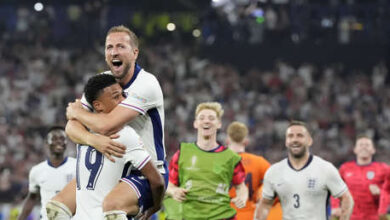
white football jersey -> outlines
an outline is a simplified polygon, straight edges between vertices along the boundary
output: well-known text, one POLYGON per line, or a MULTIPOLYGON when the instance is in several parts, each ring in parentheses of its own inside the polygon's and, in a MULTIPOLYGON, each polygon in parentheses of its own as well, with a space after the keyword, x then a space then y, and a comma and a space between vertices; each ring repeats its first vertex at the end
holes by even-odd
POLYGON ((121 136, 115 140, 126 146, 126 154, 121 158, 115 158, 115 163, 112 162, 95 149, 89 146, 83 145, 78 145, 77 154, 77 164, 76 179, 77 183, 76 198, 76 213, 73 219, 85 220, 89 219, 94 220, 103 219, 103 213, 102 206, 105 196, 118 184, 121 177, 129 174, 131 169, 142 169, 147 162, 151 160, 151 157, 145 149, 143 144, 138 134, 130 126, 126 126, 117 133, 121 136))
POLYGON ((283 214, 283 220, 326 220, 327 216, 326 209, 329 196, 339 197, 348 190, 346 185, 340 176, 338 171, 330 162, 326 161, 319 157, 311 155, 307 164, 300 170, 295 170, 290 164, 287 158, 271 166, 267 171, 264 178, 264 183, 262 197, 269 199, 274 199, 277 195, 279 198, 281 203, 283 214))
POLYGON ((59 192, 75 177, 76 165, 76 159, 71 157, 67 157, 62 164, 58 167, 53 167, 48 160, 42 162, 32 167, 32 168, 29 174, 29 193, 39 193, 41 197, 41 219, 47 219, 45 206, 47 202, 59 192))
MULTIPOLYGON (((160 172, 160 173, 164 174, 165 170, 162 166, 166 157, 164 142, 164 103, 162 90, 160 84, 155 76, 136 65, 135 73, 129 83, 123 87, 123 89, 126 99, 119 104, 120 106, 133 109, 141 114, 139 115, 128 124, 139 134, 146 148, 160 172)), ((83 105, 88 107, 91 111, 91 104, 90 106, 83 95, 82 101, 83 105)), ((105 72, 105 74, 111 74, 110 70, 105 72)))

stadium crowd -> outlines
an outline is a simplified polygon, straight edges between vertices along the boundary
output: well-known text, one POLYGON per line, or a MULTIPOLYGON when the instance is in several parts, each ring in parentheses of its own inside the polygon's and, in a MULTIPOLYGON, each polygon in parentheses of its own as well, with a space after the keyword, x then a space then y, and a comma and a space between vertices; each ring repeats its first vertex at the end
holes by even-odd
MULTIPOLYGON (((314 130, 315 144, 312 149, 313 153, 330 161, 337 167, 342 163, 354 157, 352 151, 356 135, 363 133, 372 136, 377 148, 376 160, 387 162, 390 151, 390 89, 386 86, 389 82, 387 63, 381 59, 368 70, 348 67, 340 63, 329 63, 322 65, 306 62, 294 65, 288 60, 276 60, 272 68, 266 69, 255 67, 244 70, 231 64, 218 62, 200 57, 192 47, 169 42, 162 44, 142 45, 142 52, 139 62, 148 71, 155 73, 162 87, 164 95, 166 120, 165 127, 165 140, 169 158, 178 148, 181 141, 193 141, 197 138, 192 131, 193 111, 198 103, 212 100, 222 103, 225 113, 222 124, 226 126, 231 122, 237 120, 249 125, 251 140, 246 151, 264 156, 271 164, 285 157, 284 142, 284 130, 291 118, 307 121, 314 130)), ((32 166, 46 158, 44 150, 44 136, 47 129, 54 124, 65 125, 65 111, 67 103, 81 96, 83 86, 90 76, 107 69, 103 56, 102 47, 94 37, 101 39, 103 34, 103 25, 107 15, 96 5, 89 8, 89 13, 83 13, 87 6, 82 9, 75 7, 68 10, 69 16, 75 20, 67 25, 69 29, 63 30, 57 20, 53 19, 53 11, 49 10, 37 17, 27 10, 21 8, 14 19, 1 19, 9 23, 0 23, 0 139, 0 203, 20 203, 27 193, 28 173, 32 166), (55 37, 69 38, 63 47, 55 46, 55 37), (78 41, 73 36, 65 35, 74 32, 87 34, 78 41), (96 14, 101 18, 98 26, 89 26, 96 14), (68 43, 74 41, 79 43, 72 46, 68 43), (83 19, 86 23, 78 24, 83 19)), ((272 26, 272 18, 286 18, 282 15, 303 8, 282 4, 267 8, 269 18, 266 22, 269 39, 294 29, 294 21, 280 20, 272 26)), ((380 28, 381 24, 373 24, 374 29, 381 31, 370 39, 374 41, 383 38, 390 30, 380 28)), ((256 34, 258 30, 252 30, 257 39, 251 39, 258 43, 262 42, 262 36, 256 34)), ((69 155, 75 155, 75 149, 72 143, 68 143, 69 155)), ((224 126, 218 138, 222 143, 226 138, 224 126)), ((317 36, 316 34, 299 32, 298 36, 317 36)), ((380 17, 379 21, 389 21, 379 10, 380 17)), ((3 7, 0 16, 8 16, 3 7)), ((211 23, 204 23, 205 27, 214 25, 211 23)), ((214 36, 212 31, 205 38, 214 36)), ((328 24, 329 20, 318 20, 328 24)))
MULTIPOLYGON (((378 148, 378 160, 386 161, 385 155, 389 152, 389 127, 390 113, 389 109, 390 91, 386 86, 388 70, 384 62, 378 62, 370 72, 345 69, 342 64, 331 64, 323 68, 306 62, 296 68, 283 61, 278 61, 272 70, 251 69, 243 73, 231 65, 212 62, 192 55, 184 49, 169 45, 145 48, 141 61, 152 72, 156 72, 165 93, 166 122, 166 143, 169 156, 177 149, 179 140, 191 141, 195 139, 191 132, 192 109, 201 101, 214 100, 221 102, 226 110, 223 120, 225 125, 234 120, 239 120, 249 125, 252 141, 247 151, 262 155, 273 163, 283 157, 283 129, 290 118, 306 119, 315 130, 316 145, 312 150, 317 154, 333 162, 336 166, 350 158, 355 134, 364 133, 373 136, 378 148)), ((22 49, 19 44, 3 50, 0 68, 1 101, 0 140, 1 149, 0 156, 1 180, 0 190, 2 202, 8 202, 23 194, 27 183, 26 177, 31 166, 44 159, 43 144, 43 133, 48 126, 58 123, 65 124, 65 109, 67 102, 81 96, 83 81, 79 81, 105 69, 101 57, 93 51, 86 52, 29 46, 22 49)), ((222 134, 218 139, 224 142, 226 134, 222 134)))

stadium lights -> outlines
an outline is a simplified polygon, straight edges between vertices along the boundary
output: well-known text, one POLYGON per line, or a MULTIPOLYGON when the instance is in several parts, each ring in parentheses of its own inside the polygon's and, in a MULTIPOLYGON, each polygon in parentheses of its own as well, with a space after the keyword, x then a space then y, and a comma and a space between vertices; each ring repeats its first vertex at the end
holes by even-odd
POLYGON ((176 25, 173 23, 168 23, 166 27, 168 31, 174 31, 176 29, 176 25))
POLYGON ((200 37, 201 33, 202 32, 198 29, 194 29, 192 32, 192 35, 197 38, 200 37))
POLYGON ((34 4, 34 7, 35 11, 39 12, 43 10, 44 6, 41 2, 38 2, 34 4))

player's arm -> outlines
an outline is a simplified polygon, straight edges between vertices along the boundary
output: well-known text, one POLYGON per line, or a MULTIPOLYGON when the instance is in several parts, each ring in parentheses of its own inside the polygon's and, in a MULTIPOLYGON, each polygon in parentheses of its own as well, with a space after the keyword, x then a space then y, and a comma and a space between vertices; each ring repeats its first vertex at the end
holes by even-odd
POLYGON ((179 169, 178 162, 180 154, 180 150, 179 150, 177 151, 176 151, 171 160, 169 164, 169 179, 168 186, 166 192, 167 195, 180 202, 185 201, 186 199, 186 195, 188 191, 187 189, 182 188, 178 186, 179 184, 179 169))
MULTIPOLYGON (((69 138, 75 143, 91 146, 95 148, 109 159, 114 162, 114 160, 112 156, 121 157, 125 152, 126 147, 124 145, 114 141, 114 140, 109 137, 103 135, 93 134, 88 131, 79 121, 75 120, 68 120, 67 125, 66 123, 65 131, 69 138)), ((97 115, 99 114, 94 114, 97 115)))
POLYGON ((165 184, 163 179, 162 176, 153 163, 153 162, 149 161, 141 170, 142 173, 149 181, 152 193, 153 201, 153 207, 152 207, 147 210, 146 210, 145 214, 146 220, 161 208, 161 204, 164 197, 165 184))
POLYGON ((249 196, 248 188, 245 184, 245 170, 240 160, 235 167, 234 170, 232 181, 232 185, 235 187, 236 191, 236 197, 230 200, 236 205, 237 208, 241 208, 245 207, 247 201, 249 196))
POLYGON ((67 108, 66 115, 68 120, 73 119, 77 120, 90 129, 96 132, 101 134, 108 135, 112 134, 118 131, 126 124, 140 114, 139 112, 133 109, 124 107, 119 105, 114 108, 110 113, 104 114, 106 113, 95 114, 84 109, 82 107, 80 100, 76 100, 75 102, 69 104, 67 108))
POLYGON ((384 180, 385 180, 381 188, 379 207, 378 211, 379 219, 382 220, 387 220, 387 210, 390 203, 390 170, 388 166, 386 166, 386 175, 384 180))
POLYGON ((40 195, 37 193, 35 193, 29 192, 24 202, 21 213, 18 217, 18 220, 23 220, 27 219, 27 218, 31 212, 34 206, 38 204, 40 200, 40 195))
POLYGON ((340 216, 339 220, 346 220, 350 219, 351 214, 352 214, 354 203, 352 196, 349 191, 348 189, 347 191, 343 193, 340 197, 340 216))
POLYGON ((167 195, 172 197, 174 199, 180 202, 182 202, 186 200, 186 195, 188 191, 188 190, 185 189, 177 186, 173 183, 170 181, 169 180, 168 186, 166 192, 167 195))
POLYGON ((248 189, 244 182, 243 182, 239 184, 234 186, 236 190, 236 197, 231 200, 237 207, 238 208, 242 208, 246 206, 246 203, 248 199, 249 194, 248 189))
POLYGON ((262 197, 256 208, 255 214, 254 216, 254 220, 266 220, 268 216, 270 210, 274 202, 274 200, 272 200, 262 197))

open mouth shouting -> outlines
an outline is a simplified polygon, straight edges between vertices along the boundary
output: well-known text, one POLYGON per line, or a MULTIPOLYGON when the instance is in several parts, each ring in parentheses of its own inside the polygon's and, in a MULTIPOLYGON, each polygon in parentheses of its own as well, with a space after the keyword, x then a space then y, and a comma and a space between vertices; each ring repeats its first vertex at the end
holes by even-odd
POLYGON ((117 73, 122 71, 120 70, 123 70, 123 62, 119 59, 113 59, 111 62, 112 66, 111 64, 113 72, 117 73))

